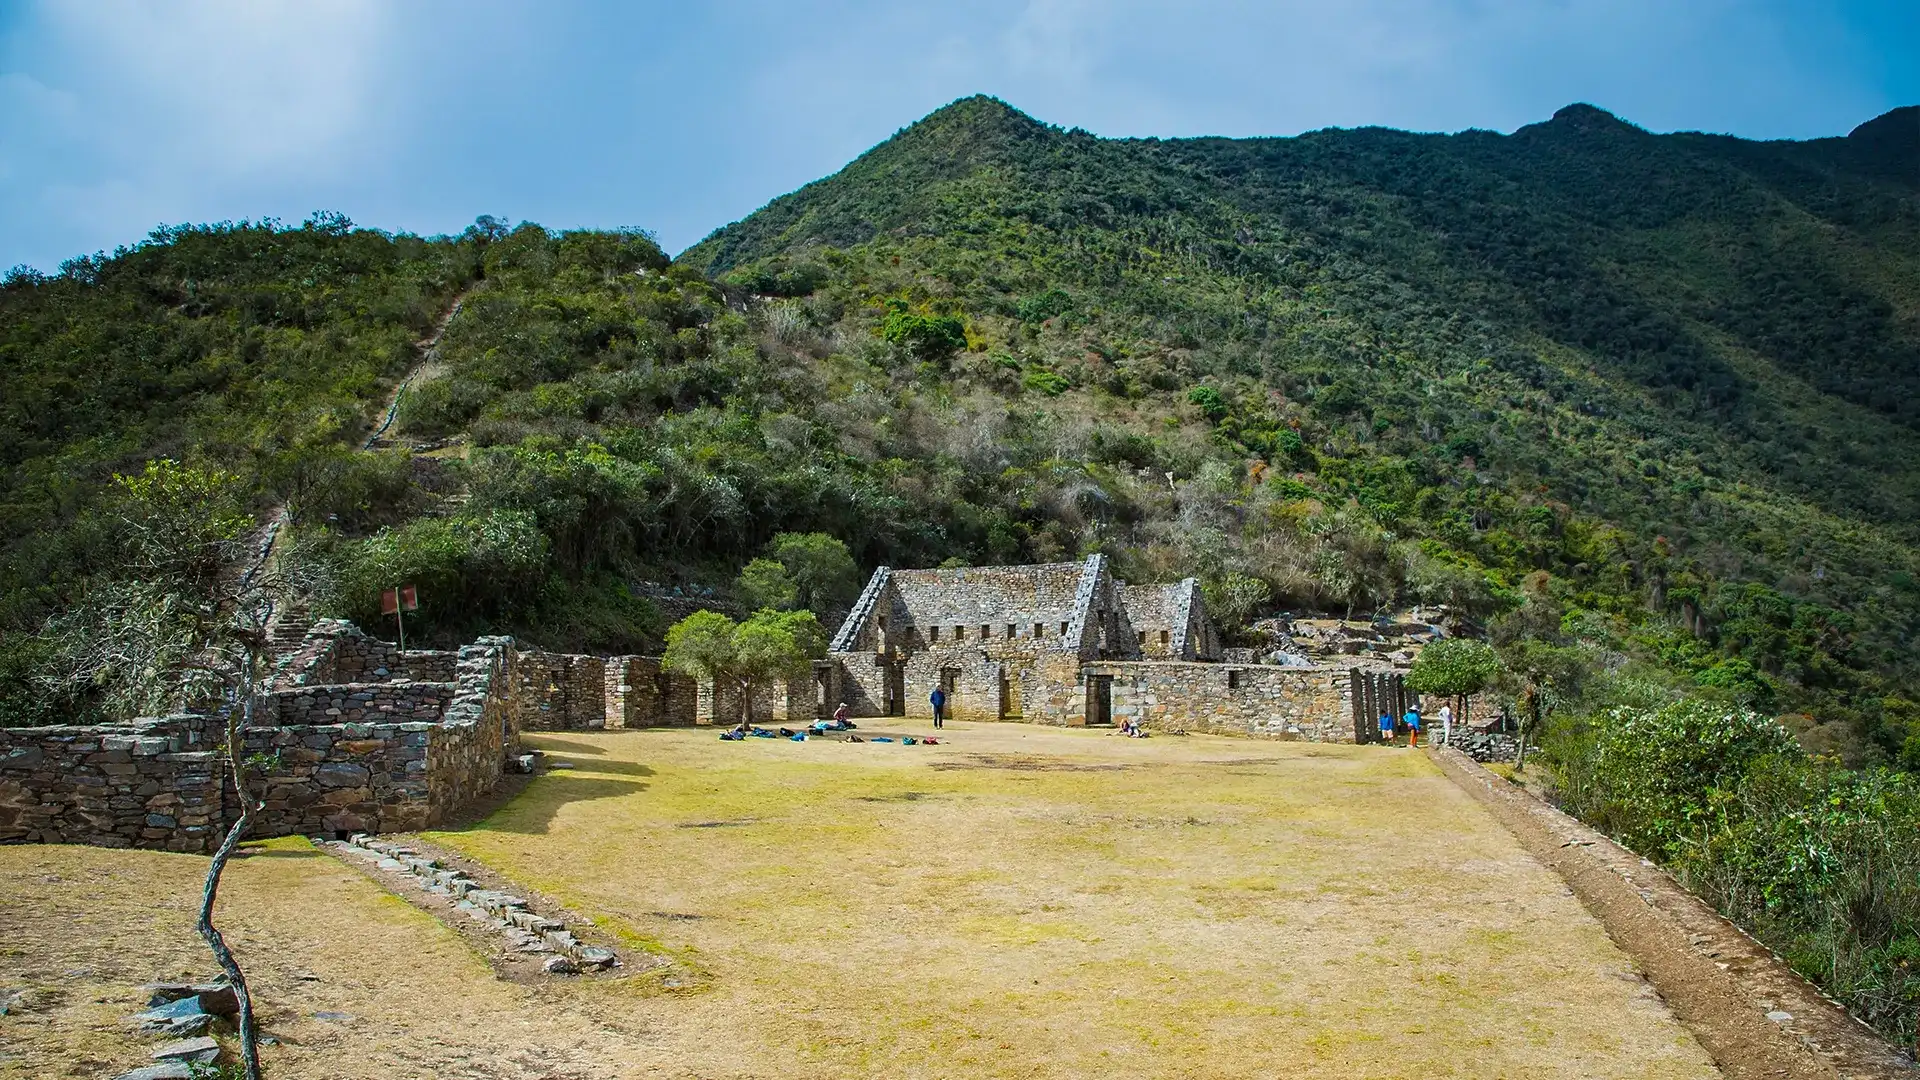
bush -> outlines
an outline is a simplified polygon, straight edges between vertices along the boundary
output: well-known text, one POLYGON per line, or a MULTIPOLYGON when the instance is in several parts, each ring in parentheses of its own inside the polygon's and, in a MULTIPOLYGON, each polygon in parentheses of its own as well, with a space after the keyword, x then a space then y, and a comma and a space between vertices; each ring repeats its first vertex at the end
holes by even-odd
POLYGON ((1056 373, 1045 369, 1035 368, 1025 373, 1021 384, 1027 389, 1050 396, 1057 396, 1070 388, 1071 384, 1067 379, 1056 373))
POLYGON ((1559 719, 1547 748, 1567 807, 1643 855, 1660 860, 1686 885, 1750 931, 1860 1018, 1902 1045, 1912 1043, 1920 1003, 1920 784, 1913 776, 1880 769, 1853 772, 1805 756, 1782 726, 1747 709, 1697 699, 1657 705, 1623 705, 1585 722, 1559 719))
POLYGON ((1229 407, 1218 389, 1210 386, 1199 386, 1191 389, 1187 396, 1190 403, 1199 407, 1204 415, 1210 420, 1217 423, 1228 415, 1229 407))
POLYGON ((881 328, 881 335, 887 342, 903 347, 915 359, 935 361, 967 346, 965 321, 960 317, 918 314, 909 310, 903 301, 889 301, 889 309, 881 328))
POLYGON ((1463 638, 1449 638, 1423 647, 1406 678, 1407 687, 1417 693, 1449 697, 1463 697, 1477 693, 1489 686, 1500 671, 1500 660, 1497 652, 1485 642, 1463 638))

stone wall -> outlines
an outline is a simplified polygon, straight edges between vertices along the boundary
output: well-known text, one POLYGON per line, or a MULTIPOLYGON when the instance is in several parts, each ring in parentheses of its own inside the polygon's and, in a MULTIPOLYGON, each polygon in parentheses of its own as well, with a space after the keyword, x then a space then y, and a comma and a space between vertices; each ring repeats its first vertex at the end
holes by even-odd
MULTIPOLYGON (((508 638, 489 638, 458 652, 449 683, 382 682, 281 687, 260 697, 254 723, 242 736, 245 753, 271 762, 257 783, 264 803, 250 836, 325 835, 416 829, 440 823, 496 787, 507 758, 519 752, 519 709, 512 696, 516 655, 508 638)), ((218 719, 189 714, 114 725, 0 730, 0 842, 72 842, 209 853, 239 811, 217 753, 218 719)))
POLYGON ((515 698, 521 710, 520 723, 524 730, 588 730, 605 728, 608 722, 607 681, 608 659, 596 656, 523 651, 516 656, 514 666, 515 698))
POLYGON ((418 829, 434 823, 427 774, 429 744, 439 726, 431 721, 406 723, 342 724, 251 728, 243 736, 248 755, 267 755, 276 763, 263 781, 257 781, 264 803, 251 830, 251 836, 308 835, 340 836, 356 832, 418 829))
POLYGON ((439 823, 467 804, 491 792, 499 782, 506 760, 519 754, 524 710, 513 697, 519 684, 513 669, 519 657, 510 638, 489 636, 459 650, 456 665, 457 696, 438 727, 430 735, 426 763, 430 823, 439 823))
POLYGON ((692 679, 665 671, 659 658, 639 656, 609 657, 605 664, 605 726, 609 728, 636 728, 694 724, 699 690, 692 679))
POLYGON ((219 760, 206 743, 206 717, 178 716, 105 727, 67 726, 0 730, 0 842, 83 843, 109 847, 139 847, 204 854, 216 848, 226 820, 219 760))
POLYGON ((1347 672, 1336 668, 1304 668, 1163 661, 1097 663, 1086 667, 1086 678, 1111 678, 1112 715, 1116 723, 1128 717, 1148 729, 1245 734, 1328 742, 1353 742, 1355 735, 1347 693, 1347 672))
POLYGON ((269 691, 256 711, 255 724, 264 726, 323 725, 350 723, 437 723, 456 693, 451 671, 447 682, 406 682, 402 681, 301 686, 269 691))
POLYGON ((451 682, 454 676, 454 652, 409 650, 403 654, 396 645, 366 635, 361 629, 346 620, 328 619, 315 622, 299 645, 278 663, 272 683, 277 687, 396 681, 451 682))
POLYGON ((915 629, 915 639, 897 641, 901 646, 922 647, 937 636, 951 640, 957 630, 974 639, 984 626, 991 636, 1004 638, 1011 623, 1020 635, 1031 636, 1036 622, 1048 638, 1059 637, 1062 624, 1072 624, 1083 565, 1077 562, 1021 566, 930 570, 891 570, 894 597, 889 627, 915 629))

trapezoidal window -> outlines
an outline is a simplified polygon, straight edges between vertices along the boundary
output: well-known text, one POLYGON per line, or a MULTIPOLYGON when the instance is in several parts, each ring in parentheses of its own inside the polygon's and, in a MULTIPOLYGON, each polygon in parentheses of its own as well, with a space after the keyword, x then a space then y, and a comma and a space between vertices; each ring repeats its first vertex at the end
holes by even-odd
POLYGON ((1017 624, 1006 624, 1006 638, 1010 640, 1017 637, 1017 624))
POLYGON ((1037 639, 1044 637, 1044 625, 1041 623, 1035 623, 1033 626, 1033 637, 1037 639))
POLYGON ((1070 626, 1070 623, 1064 621, 1059 624, 1059 631, 1061 636, 1064 637, 1068 635, 1070 626))
POLYGON ((1237 670, 1229 670, 1227 673, 1227 686, 1229 690, 1237 690, 1240 686, 1240 672, 1237 670))
POLYGON ((965 641, 965 627, 957 625, 953 628, 955 641, 965 641))
POLYGON ((985 641, 991 638, 991 625, 981 625, 979 628, 979 635, 981 640, 985 641))
POLYGON ((936 626, 930 626, 928 629, 928 644, 937 643, 939 639, 939 628, 936 626))
POLYGON ((1159 633, 1159 641, 1162 646, 1168 646, 1170 641, 1170 632, 1162 629, 1159 633))

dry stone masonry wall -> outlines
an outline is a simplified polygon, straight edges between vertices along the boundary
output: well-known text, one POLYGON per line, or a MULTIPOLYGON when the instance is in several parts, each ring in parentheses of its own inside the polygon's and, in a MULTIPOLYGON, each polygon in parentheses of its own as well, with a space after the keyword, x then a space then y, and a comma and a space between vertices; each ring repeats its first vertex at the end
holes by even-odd
POLYGON ((1346 689, 1347 672, 1332 668, 1302 669, 1263 665, 1246 666, 1163 661, 1104 663, 1087 668, 1089 677, 1111 678, 1112 714, 1115 720, 1130 719, 1148 729, 1256 735, 1321 742, 1354 742, 1346 689))
POLYGON ((107 727, 66 726, 0 730, 0 842, 83 843, 109 847, 142 847, 203 854, 212 851, 224 826, 224 801, 218 760, 205 744, 205 716, 176 716, 107 727))

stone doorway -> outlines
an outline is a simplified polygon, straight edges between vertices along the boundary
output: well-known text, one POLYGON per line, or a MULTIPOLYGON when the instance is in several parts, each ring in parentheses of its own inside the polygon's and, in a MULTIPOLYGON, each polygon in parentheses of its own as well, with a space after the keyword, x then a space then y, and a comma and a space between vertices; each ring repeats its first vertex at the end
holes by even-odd
POLYGON ((961 669, 948 667, 941 669, 939 679, 939 688, 944 692, 946 717, 951 718, 956 717, 958 709, 957 684, 961 669))
POLYGON ((895 662, 885 664, 883 715, 890 716, 905 716, 905 692, 904 669, 902 664, 895 662))
POLYGON ((1086 721, 1088 726, 1110 726, 1112 722, 1112 677, 1105 675, 1089 675, 1087 685, 1087 710, 1086 721))

